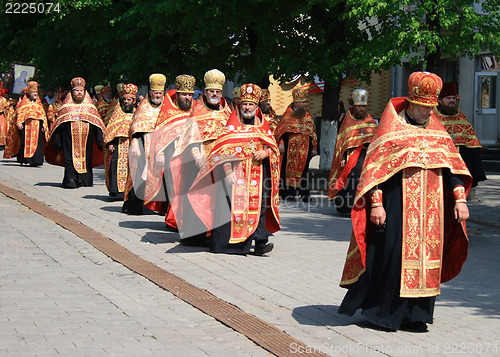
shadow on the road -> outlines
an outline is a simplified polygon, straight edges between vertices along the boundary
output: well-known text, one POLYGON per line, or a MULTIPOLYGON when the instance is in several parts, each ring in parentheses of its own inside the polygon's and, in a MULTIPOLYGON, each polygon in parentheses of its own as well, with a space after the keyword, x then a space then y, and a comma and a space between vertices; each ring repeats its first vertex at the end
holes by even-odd
POLYGON ((464 265, 460 274, 454 279, 449 282, 442 285, 441 294, 437 299, 437 305, 452 307, 467 307, 473 314, 484 317, 496 319, 500 318, 500 286, 498 283, 498 271, 500 271, 500 261, 497 254, 500 250, 500 241, 497 236, 486 235, 470 235, 469 237, 469 251, 468 258, 464 265))
POLYGON ((138 216, 128 216, 124 214, 126 220, 119 222, 119 226, 124 228, 139 229, 149 229, 155 231, 159 233, 172 234, 178 235, 177 233, 173 233, 166 231, 166 226, 164 221, 160 220, 161 221, 133 220, 130 218, 138 216))
MULTIPOLYGON (((166 253, 189 253, 208 252, 209 248, 205 246, 191 245, 187 245, 183 244, 179 244, 167 250, 166 253)), ((177 239, 178 243, 179 239, 177 239)))
MULTIPOLYGON (((162 232, 148 232, 141 238, 141 242, 153 244, 158 245, 158 244, 173 243, 179 242, 179 237, 178 233, 164 231, 162 232)), ((164 228, 164 223, 163 225, 163 230, 164 228)))
POLYGON ((59 182, 39 182, 35 184, 34 185, 34 186, 47 187, 55 187, 63 189, 62 188, 62 184, 59 182))
POLYGON ((117 206, 105 206, 100 208, 101 210, 109 212, 121 212, 121 205, 117 206))
POLYGON ((345 326, 357 323, 362 320, 358 318, 337 314, 338 306, 336 305, 310 305, 308 306, 303 306, 293 309, 292 316, 300 325, 325 326, 345 326))
POLYGON ((88 199, 98 200, 101 201, 108 202, 123 201, 123 198, 119 199, 111 197, 108 195, 86 195, 81 198, 88 199))

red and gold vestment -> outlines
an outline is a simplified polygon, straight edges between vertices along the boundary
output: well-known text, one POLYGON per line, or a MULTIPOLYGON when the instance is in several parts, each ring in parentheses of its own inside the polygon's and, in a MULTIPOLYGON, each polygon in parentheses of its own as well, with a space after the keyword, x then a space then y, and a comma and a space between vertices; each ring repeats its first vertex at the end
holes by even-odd
POLYGON ((285 133, 289 133, 288 147, 285 148, 287 157, 286 168, 284 168, 286 173, 285 184, 292 187, 299 187, 302 174, 304 170, 309 154, 309 145, 312 140, 312 149, 317 151, 317 138, 315 125, 311 115, 308 111, 303 117, 299 118, 295 115, 291 103, 283 115, 276 129, 275 136, 278 143, 285 133))
MULTIPOLYGON (((125 113, 122 109, 120 105, 117 105, 110 117, 107 126, 107 130, 103 140, 105 145, 117 138, 118 142, 114 149, 118 151, 117 170, 116 174, 117 180, 118 192, 124 192, 127 181, 128 169, 128 153, 130 141, 129 138, 129 132, 132 122, 133 113, 125 113)), ((109 191, 109 186, 110 182, 108 173, 111 167, 111 153, 108 152, 105 157, 106 179, 106 185, 109 191)))
POLYGON ((37 150, 40 130, 42 126, 45 139, 46 141, 48 137, 48 126, 46 113, 41 101, 39 98, 33 103, 28 97, 24 97, 16 107, 15 120, 14 124, 10 129, 9 138, 5 150, 4 157, 13 157, 19 153, 20 147, 19 131, 16 126, 16 124, 23 124, 25 131, 25 143, 23 156, 26 158, 31 158, 37 150))
POLYGON ((472 126, 463 113, 459 109, 456 115, 445 115, 436 110, 435 114, 452 138, 455 145, 457 146, 462 145, 469 148, 483 148, 472 126))
POLYGON ((339 191, 343 189, 347 181, 347 177, 352 169, 356 164, 360 154, 361 150, 366 143, 370 143, 373 133, 377 126, 375 121, 368 113, 365 119, 359 120, 354 118, 351 109, 346 114, 338 133, 335 146, 328 187, 328 198, 333 200, 339 191), (346 162, 342 168, 341 162, 344 158, 346 162))
MULTIPOLYGON (((105 135, 106 129, 102 120, 88 92, 86 92, 82 103, 74 103, 71 93, 66 96, 60 109, 56 116, 56 120, 50 133, 50 138, 52 138, 54 133, 61 124, 66 123, 71 123, 72 151, 72 157, 75 170, 79 173, 87 173, 86 160, 86 145, 91 125, 98 127, 105 135)), ((45 156, 47 161, 51 164, 65 167, 63 154, 59 150, 53 151, 50 141, 45 156)), ((96 167, 100 166, 104 163, 103 154, 95 144, 92 150, 92 167, 96 167)))

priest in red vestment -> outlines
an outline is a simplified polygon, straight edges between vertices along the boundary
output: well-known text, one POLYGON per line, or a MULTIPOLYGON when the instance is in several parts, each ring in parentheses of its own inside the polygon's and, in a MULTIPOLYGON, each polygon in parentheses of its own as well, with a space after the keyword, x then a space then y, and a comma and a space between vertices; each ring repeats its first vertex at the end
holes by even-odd
POLYGON ((170 201, 180 235, 182 244, 206 244, 207 231, 205 226, 193 209, 187 198, 187 194, 199 171, 206 161, 215 141, 224 132, 227 121, 231 113, 230 109, 222 95, 222 91, 225 81, 225 75, 217 69, 213 69, 206 72, 204 76, 205 89, 203 94, 194 105, 192 110, 184 125, 184 129, 177 143, 170 166, 172 176, 174 197, 170 201))
POLYGON ((340 314, 353 315, 357 309, 361 309, 363 316, 376 325, 389 330, 401 329, 419 332, 427 332, 427 323, 432 323, 436 296, 440 294, 441 283, 451 280, 458 275, 467 257, 468 243, 465 222, 469 215, 466 199, 472 180, 465 164, 449 135, 434 114, 437 98, 442 86, 442 79, 434 74, 426 72, 413 72, 409 78, 409 98, 393 98, 386 107, 367 152, 352 212, 353 231, 341 283, 348 291, 338 310, 340 314))
POLYGON ((109 151, 105 165, 105 182, 110 196, 115 197, 119 194, 123 194, 125 190, 128 174, 129 132, 135 109, 136 95, 139 88, 133 84, 126 84, 123 88, 124 93, 123 98, 120 104, 116 106, 109 120, 104 138, 104 143, 109 151))
POLYGON ((38 94, 38 83, 34 81, 27 82, 27 93, 16 107, 15 118, 15 126, 11 127, 11 137, 5 150, 4 157, 10 157, 17 156, 17 160, 21 165, 28 164, 31 166, 39 166, 43 165, 44 157, 44 150, 43 152, 44 143, 48 137, 48 125, 46 113, 38 94))
MULTIPOLYGON (((128 164, 129 168, 122 209, 122 212, 132 215, 141 215, 146 213, 144 204, 148 162, 150 157, 151 137, 157 124, 164 97, 164 93, 166 81, 165 75, 158 73, 150 74, 148 81, 149 85, 147 97, 141 100, 132 118, 132 124, 128 133, 130 142, 128 164)), ((161 207, 149 207, 158 212, 162 212, 166 211, 161 207)))
POLYGON ((328 198, 334 201, 337 212, 343 214, 350 214, 352 207, 367 148, 370 142, 377 124, 370 114, 367 112, 368 98, 368 92, 364 89, 357 89, 352 92, 353 107, 348 110, 343 120, 337 136, 332 163, 328 187, 328 198))
POLYGON ((262 89, 261 97, 260 99, 259 106, 266 119, 268 122, 272 132, 274 136, 274 134, 278 125, 280 118, 274 110, 271 105, 271 100, 270 91, 267 89, 262 89))
POLYGON ((444 83, 444 85, 438 99, 438 105, 436 115, 452 138, 469 170, 473 178, 472 188, 477 186, 478 182, 486 180, 486 176, 483 168, 481 155, 483 148, 472 126, 460 109, 458 108, 459 100, 457 84, 454 82, 444 83))
POLYGON ((274 245, 268 242, 268 237, 280 229, 278 208, 279 202, 279 150, 267 121, 263 116, 258 106, 261 89, 253 84, 246 84, 240 87, 241 97, 241 104, 236 106, 227 122, 225 132, 215 142, 208 158, 202 167, 188 194, 189 200, 194 210, 211 233, 210 242, 210 251, 214 253, 223 253, 246 254, 250 252, 252 242, 255 240, 254 255, 262 255, 271 251, 274 245))
POLYGON ((309 163, 312 157, 317 154, 317 137, 316 130, 313 119, 307 108, 307 92, 302 88, 297 88, 292 91, 293 102, 286 109, 276 129, 275 138, 279 145, 281 156, 281 172, 280 195, 283 199, 292 198, 298 195, 302 201, 309 202, 310 198, 310 193, 308 181, 309 163))
POLYGON ((171 204, 174 200, 175 196, 171 165, 172 160, 177 142, 184 129, 194 103, 193 98, 194 88, 196 81, 194 77, 190 75, 180 75, 175 78, 176 89, 169 90, 165 96, 151 140, 150 160, 148 165, 147 178, 145 192, 145 203, 147 207, 157 211, 161 211, 166 212, 165 221, 167 230, 174 231, 178 230, 177 223, 171 204))
POLYGON ((71 80, 71 92, 66 96, 60 109, 56 116, 56 120, 51 131, 46 154, 46 161, 52 164, 65 167, 62 188, 76 188, 82 186, 93 187, 93 167, 101 166, 104 162, 102 153, 103 145, 103 135, 106 131, 104 124, 89 94, 85 89, 85 80, 79 76, 71 80))

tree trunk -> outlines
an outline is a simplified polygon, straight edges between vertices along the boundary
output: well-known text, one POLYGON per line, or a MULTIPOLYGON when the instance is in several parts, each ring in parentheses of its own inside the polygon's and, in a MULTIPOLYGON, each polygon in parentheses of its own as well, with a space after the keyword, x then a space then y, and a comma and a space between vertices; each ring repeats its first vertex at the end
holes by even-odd
POLYGON ((319 169, 322 171, 330 171, 332 159, 333 158, 337 132, 338 107, 341 85, 340 79, 334 83, 325 80, 322 105, 321 136, 321 140, 319 144, 319 149, 318 153, 320 156, 320 160, 319 169))

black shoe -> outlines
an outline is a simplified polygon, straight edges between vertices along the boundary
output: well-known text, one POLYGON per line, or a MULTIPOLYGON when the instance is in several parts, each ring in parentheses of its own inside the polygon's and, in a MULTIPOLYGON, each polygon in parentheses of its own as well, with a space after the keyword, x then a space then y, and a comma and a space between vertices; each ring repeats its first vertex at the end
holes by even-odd
POLYGON ((77 188, 77 184, 75 180, 76 179, 71 179, 68 183, 67 187, 70 188, 77 188))
POLYGON ((421 321, 416 321, 412 322, 406 321, 401 325, 400 329, 404 331, 410 332, 414 332, 419 333, 428 332, 427 324, 425 322, 421 321))
POLYGON ((268 253, 272 251, 274 247, 274 244, 272 243, 266 243, 268 244, 264 244, 256 245, 254 249, 254 255, 258 256, 262 256, 264 254, 268 253))

